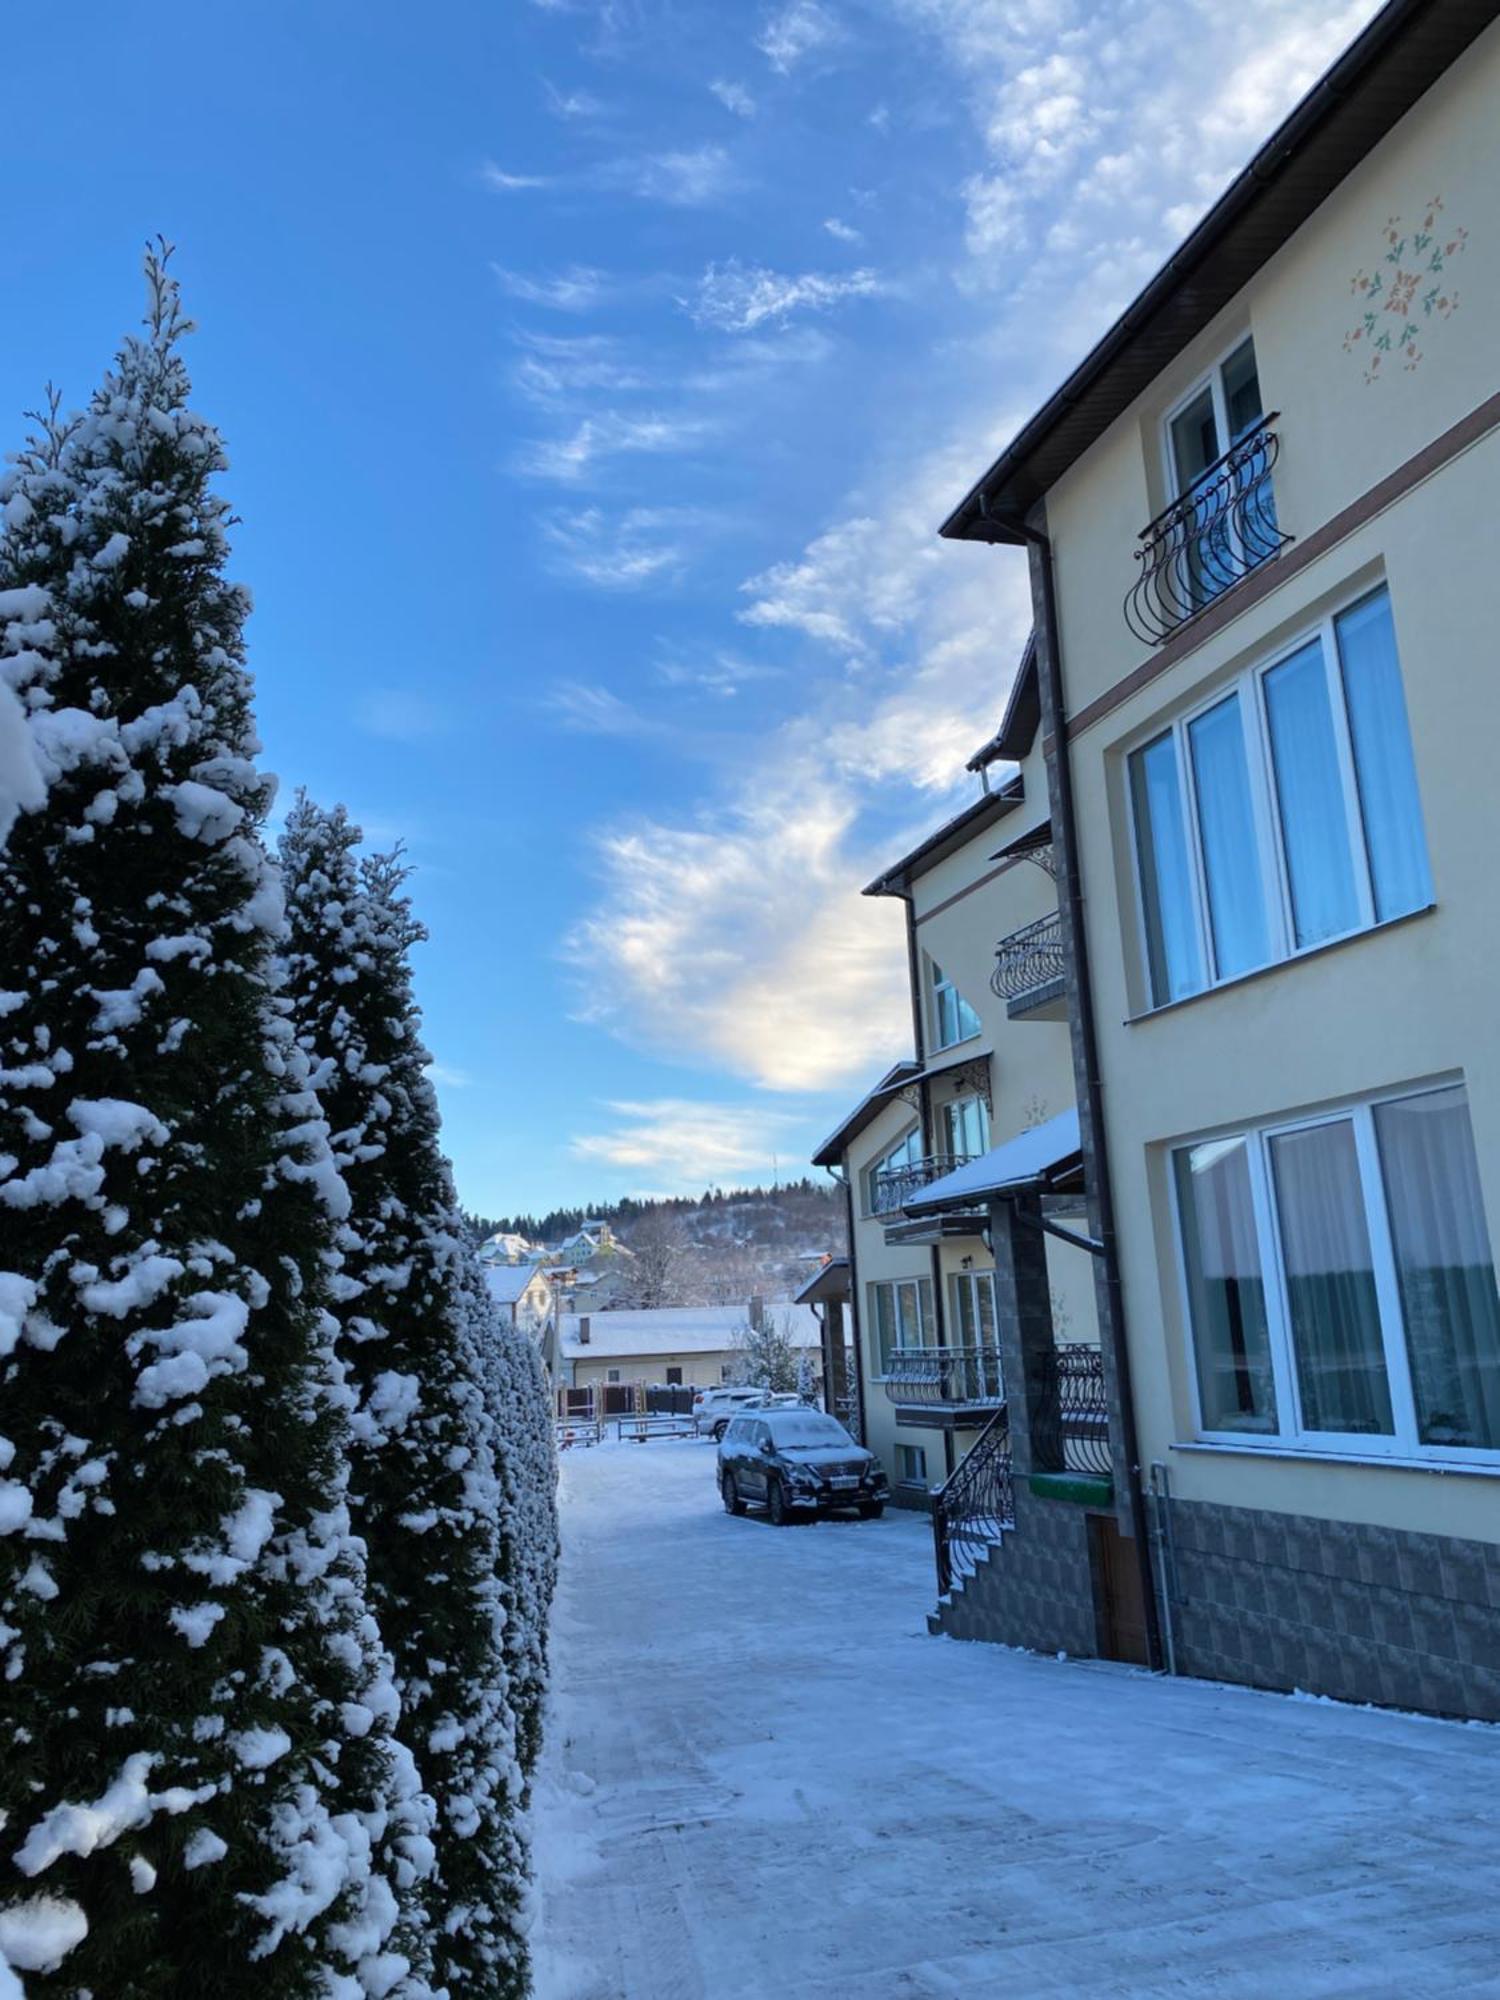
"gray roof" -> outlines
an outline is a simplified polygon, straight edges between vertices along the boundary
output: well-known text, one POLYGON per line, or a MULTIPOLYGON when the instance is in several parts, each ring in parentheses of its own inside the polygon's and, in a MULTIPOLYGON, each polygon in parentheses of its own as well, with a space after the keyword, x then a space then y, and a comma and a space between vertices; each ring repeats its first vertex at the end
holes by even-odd
POLYGON ((535 1263, 512 1266, 487 1266, 485 1274, 490 1293, 500 1304, 515 1304, 528 1287, 545 1274, 535 1263))
POLYGON ((933 1214, 986 1201, 990 1198, 1029 1189, 1046 1188, 1077 1170, 1081 1149, 1078 1112, 1076 1106, 1020 1134, 934 1182, 901 1204, 906 1216, 933 1214))

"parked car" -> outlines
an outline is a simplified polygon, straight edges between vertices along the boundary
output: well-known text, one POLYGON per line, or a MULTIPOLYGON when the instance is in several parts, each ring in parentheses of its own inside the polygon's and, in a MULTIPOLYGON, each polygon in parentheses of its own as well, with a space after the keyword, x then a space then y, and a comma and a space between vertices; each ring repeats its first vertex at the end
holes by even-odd
POLYGON ((718 1449, 717 1466, 721 1494, 726 1511, 740 1516, 751 1503, 763 1505, 771 1521, 780 1525, 797 1513, 821 1513, 853 1509, 864 1519, 880 1518, 888 1496, 888 1478, 873 1454, 858 1444, 837 1419, 818 1411, 806 1408, 742 1413, 731 1417, 718 1449))
POLYGON ((699 1435, 709 1434, 717 1441, 721 1440, 731 1418, 741 1411, 764 1406, 767 1392, 760 1387, 740 1385, 725 1385, 701 1389, 695 1392, 693 1406, 695 1427, 699 1435))

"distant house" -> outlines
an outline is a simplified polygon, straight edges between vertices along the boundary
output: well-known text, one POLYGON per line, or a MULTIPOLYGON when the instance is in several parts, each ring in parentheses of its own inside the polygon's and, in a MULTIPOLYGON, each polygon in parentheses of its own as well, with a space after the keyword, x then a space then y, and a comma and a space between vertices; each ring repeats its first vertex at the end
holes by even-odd
MULTIPOLYGON (((749 1305, 611 1311, 600 1315, 565 1313, 558 1322, 558 1383, 575 1386, 622 1384, 713 1386, 737 1379, 742 1360, 737 1334, 749 1324, 749 1305)), ((763 1310, 776 1324, 786 1323, 795 1351, 807 1355, 814 1385, 821 1377, 821 1325, 809 1305, 767 1304, 763 1310)))
POLYGON ((552 1316, 553 1290, 549 1272, 537 1265, 522 1264, 494 1266, 486 1270, 486 1280, 491 1294, 512 1325, 537 1336, 544 1330, 552 1316))
POLYGON ((538 1254, 526 1238, 513 1232, 497 1232, 485 1240, 481 1245, 478 1253, 482 1261, 488 1264, 512 1265, 521 1263, 538 1254))

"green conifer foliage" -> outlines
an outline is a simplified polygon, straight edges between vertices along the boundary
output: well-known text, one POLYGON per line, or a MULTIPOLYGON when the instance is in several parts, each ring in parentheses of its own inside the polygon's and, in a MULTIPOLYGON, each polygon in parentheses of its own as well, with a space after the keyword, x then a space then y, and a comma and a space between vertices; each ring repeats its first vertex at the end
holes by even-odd
POLYGON ((364 1597, 362 1550, 349 1529, 343 1457, 349 1409, 326 1308, 338 1218, 348 1208, 306 1067, 272 983, 280 890, 259 835, 271 788, 258 770, 242 635, 247 596, 225 578, 227 508, 213 485, 226 460, 217 436, 189 407, 177 288, 153 254, 147 336, 128 341, 82 418, 64 425, 52 410, 0 489, 0 674, 24 708, 50 790, 16 822, 0 861, 0 1670, 0 1942, 33 1991, 108 2000, 367 1995, 426 1990, 397 1949, 398 1902, 429 1863, 414 1772, 391 1739, 395 1694, 364 1597))
POLYGON ((395 1664, 405 1734, 436 1807, 436 1867, 426 1886, 437 1984, 487 2000, 525 1995, 529 1985, 524 1933, 526 1855, 518 1823, 524 1790, 506 1632, 516 1612, 514 1470, 507 1467, 474 1320, 474 1266, 440 1144, 439 1119, 411 983, 409 948, 424 935, 411 912, 399 856, 356 862, 359 834, 342 808, 327 813, 303 798, 289 819, 282 847, 289 930, 285 975, 300 1042, 313 1067, 353 1207, 341 1244, 340 1351, 359 1402, 353 1421, 352 1501, 355 1523, 368 1548, 371 1599, 395 1664))

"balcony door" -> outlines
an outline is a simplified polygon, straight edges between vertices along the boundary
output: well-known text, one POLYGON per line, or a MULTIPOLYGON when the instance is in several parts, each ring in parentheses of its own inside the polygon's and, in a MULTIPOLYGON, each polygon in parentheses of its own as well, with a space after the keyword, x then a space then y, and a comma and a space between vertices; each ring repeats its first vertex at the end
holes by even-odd
POLYGON ((1169 483, 1176 499, 1194 499, 1195 526, 1185 536, 1184 551, 1191 602, 1201 607, 1252 567, 1274 543, 1274 509, 1268 482, 1241 508, 1235 504, 1237 482, 1247 484, 1263 470, 1255 459, 1239 471, 1220 467, 1220 461, 1262 424, 1264 413, 1253 342, 1249 337, 1233 350, 1166 420, 1169 483), (1242 510, 1253 514, 1255 519, 1241 519, 1242 510))
POLYGON ((963 1391, 958 1400, 971 1401, 997 1399, 1002 1393, 999 1347, 996 1281, 994 1271, 958 1271, 950 1276, 951 1343, 963 1352, 959 1366, 963 1391))

